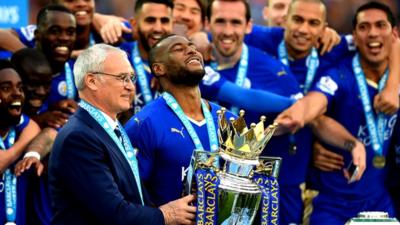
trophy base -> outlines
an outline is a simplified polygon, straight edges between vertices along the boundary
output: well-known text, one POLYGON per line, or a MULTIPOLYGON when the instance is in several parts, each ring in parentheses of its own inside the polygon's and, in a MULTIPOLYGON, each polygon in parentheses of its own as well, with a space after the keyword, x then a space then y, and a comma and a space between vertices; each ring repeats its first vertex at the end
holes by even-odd
POLYGON ((218 225, 251 225, 255 217, 261 201, 261 192, 256 184, 250 182, 250 180, 223 173, 221 173, 218 175, 221 181, 219 187, 219 200, 218 221, 218 225))

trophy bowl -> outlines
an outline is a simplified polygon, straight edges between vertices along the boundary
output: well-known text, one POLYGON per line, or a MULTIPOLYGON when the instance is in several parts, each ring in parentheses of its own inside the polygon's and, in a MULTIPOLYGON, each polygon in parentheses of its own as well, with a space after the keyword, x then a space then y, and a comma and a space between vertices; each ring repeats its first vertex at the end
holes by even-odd
POLYGON ((243 118, 244 113, 242 110, 238 119, 230 119, 228 122, 225 118, 225 110, 223 109, 219 112, 218 129, 218 135, 220 143, 219 150, 214 152, 199 150, 194 151, 185 186, 184 193, 195 193, 197 197, 197 202, 196 224, 235 225, 251 225, 260 210, 260 219, 263 224, 278 223, 279 207, 278 208, 279 196, 279 186, 277 180, 281 163, 281 158, 275 157, 261 157, 259 156, 275 130, 277 125, 271 125, 264 129, 264 125, 265 117, 262 117, 260 123, 252 124, 248 129, 243 118))

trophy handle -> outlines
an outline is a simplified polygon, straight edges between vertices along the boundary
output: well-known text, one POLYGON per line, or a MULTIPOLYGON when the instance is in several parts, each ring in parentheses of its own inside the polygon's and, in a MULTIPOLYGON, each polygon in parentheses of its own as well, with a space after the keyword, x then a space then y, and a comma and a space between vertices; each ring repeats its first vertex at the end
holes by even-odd
POLYGON ((256 168, 256 172, 264 173, 268 175, 273 177, 278 178, 282 161, 282 158, 280 157, 260 156, 259 159, 260 164, 256 168))

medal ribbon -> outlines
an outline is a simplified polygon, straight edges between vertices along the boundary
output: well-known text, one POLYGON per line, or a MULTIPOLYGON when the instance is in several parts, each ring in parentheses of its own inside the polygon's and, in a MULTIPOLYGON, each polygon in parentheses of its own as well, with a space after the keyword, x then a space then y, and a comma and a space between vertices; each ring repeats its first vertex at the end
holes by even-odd
POLYGON ((73 79, 73 74, 69 64, 68 61, 66 61, 64 67, 66 79, 67 98, 70 99, 75 99, 76 94, 75 89, 75 87, 73 79))
MULTIPOLYGON (((367 127, 371 137, 372 145, 375 155, 382 156, 383 154, 384 132, 385 130, 385 116, 383 112, 379 112, 376 120, 374 115, 372 106, 369 98, 368 89, 364 72, 359 61, 359 56, 357 53, 353 58, 352 63, 353 71, 355 75, 359 90, 367 125, 367 127)), ((386 70, 384 74, 380 80, 378 86, 379 93, 383 88, 388 78, 388 70, 386 70)))
MULTIPOLYGON (((195 146, 195 150, 205 150, 195 130, 174 97, 165 91, 162 95, 167 104, 179 119, 185 127, 195 146)), ((214 123, 213 118, 206 104, 202 101, 202 109, 206 122, 207 130, 209 139, 210 149, 212 153, 218 150, 218 141, 217 132, 214 123)), ((187 174, 187 180, 188 184, 191 184, 193 175, 193 167, 190 163, 187 174)), ((218 160, 216 160, 214 167, 219 168, 218 160)), ((193 152, 191 162, 194 160, 194 150, 193 152)))
MULTIPOLYGON (((5 178, 5 202, 6 218, 8 223, 12 223, 16 221, 17 203, 17 179, 15 175, 11 172, 10 168, 7 168, 4 174, 5 178)), ((14 128, 11 128, 7 137, 4 143, 2 138, 0 138, 0 148, 6 151, 6 146, 5 142, 7 143, 7 147, 9 147, 13 145, 15 141, 16 135, 14 128)))
MULTIPOLYGON (((319 65, 319 59, 317 50, 313 47, 311 50, 311 54, 308 55, 306 61, 307 67, 308 67, 307 71, 306 78, 303 88, 303 93, 306 94, 310 88, 315 77, 315 75, 319 65)), ((289 60, 287 51, 284 40, 282 40, 278 47, 278 55, 281 62, 285 65, 289 67, 289 60)))
POLYGON ((138 44, 139 43, 135 42, 131 55, 132 64, 137 75, 138 81, 141 91, 142 92, 145 104, 147 104, 153 100, 152 93, 150 89, 150 86, 148 82, 142 59, 141 58, 139 52, 138 44))
MULTIPOLYGON (((243 44, 242 49, 242 53, 240 59, 239 66, 236 77, 235 84, 241 87, 245 86, 244 85, 245 79, 247 75, 248 65, 249 52, 248 48, 246 44, 243 44)), ((238 115, 239 111, 240 110, 236 107, 232 107, 230 111, 237 115, 238 115)), ((214 70, 218 71, 218 66, 217 62, 213 62, 212 61, 211 66, 214 70)))
MULTIPOLYGON (((185 127, 191 138, 195 146, 195 150, 205 150, 195 130, 192 125, 175 99, 170 93, 164 92, 162 95, 167 104, 172 110, 182 123, 185 127)), ((202 109, 206 122, 210 146, 212 152, 217 151, 218 149, 218 142, 217 133, 212 115, 204 101, 202 99, 202 109)))
POLYGON ((134 175, 137 186, 141 199, 142 205, 144 205, 143 195, 142 192, 137 159, 135 155, 135 152, 123 127, 118 122, 118 126, 121 132, 123 143, 120 140, 115 133, 114 130, 100 111, 82 99, 79 104, 82 108, 86 110, 95 120, 107 133, 112 139, 118 147, 121 152, 124 156, 126 160, 127 160, 134 175))

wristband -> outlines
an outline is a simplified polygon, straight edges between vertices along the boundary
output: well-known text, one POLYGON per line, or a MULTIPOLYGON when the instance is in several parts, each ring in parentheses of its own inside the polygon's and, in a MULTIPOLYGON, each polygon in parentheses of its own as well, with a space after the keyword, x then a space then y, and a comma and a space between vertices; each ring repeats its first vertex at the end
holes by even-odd
POLYGON ((39 153, 35 151, 30 151, 26 153, 25 154, 23 158, 24 158, 24 159, 28 157, 33 157, 39 160, 40 162, 41 158, 41 157, 39 153))

